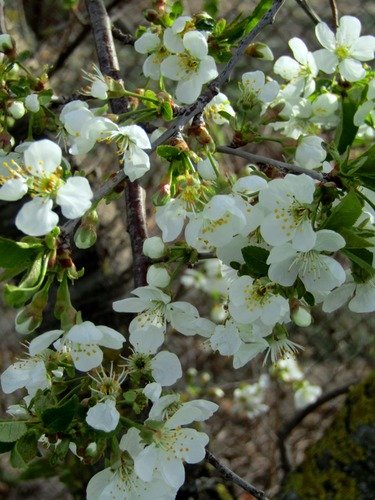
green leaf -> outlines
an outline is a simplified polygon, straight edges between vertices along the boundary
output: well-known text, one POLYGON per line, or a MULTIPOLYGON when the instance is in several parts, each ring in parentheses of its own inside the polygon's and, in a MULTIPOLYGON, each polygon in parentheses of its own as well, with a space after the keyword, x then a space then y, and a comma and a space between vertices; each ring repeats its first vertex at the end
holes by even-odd
POLYGON ((48 430, 50 432, 58 432, 65 431, 72 421, 76 413, 79 406, 79 400, 77 395, 72 396, 67 402, 60 406, 49 408, 42 412, 41 418, 44 425, 48 430))
POLYGON ((361 231, 356 228, 343 228, 339 231, 344 238, 346 242, 346 248, 360 248, 373 247, 373 243, 364 237, 363 236, 361 231))
POLYGON ((353 263, 357 265, 366 272, 366 277, 370 277, 374 275, 375 271, 372 265, 373 257, 373 253, 366 249, 361 249, 357 248, 348 250, 345 247, 342 251, 353 263))
POLYGON ((351 146, 357 134, 358 128, 353 122, 354 116, 363 99, 362 97, 366 87, 360 86, 353 86, 342 99, 341 116, 341 120, 337 129, 335 142, 339 153, 342 154, 346 152, 347 148, 351 146))
POLYGON ((36 456, 38 449, 38 439, 41 435, 34 429, 30 430, 19 439, 16 443, 12 450, 11 455, 10 461, 12 466, 16 468, 22 469, 26 468, 28 463, 36 456))
POLYGON ((16 441, 27 432, 27 427, 24 422, 16 421, 4 421, 0 423, 0 442, 10 443, 16 441))
POLYGON ((178 1, 174 2, 171 8, 171 17, 174 19, 182 15, 183 13, 184 8, 182 3, 180 0, 176 0, 178 1))
POLYGON ((171 104, 168 102, 163 102, 161 105, 160 109, 162 114, 162 117, 167 121, 169 121, 173 119, 173 110, 171 104))
POLYGON ((170 161, 179 157, 181 153, 180 149, 176 147, 168 145, 162 145, 157 147, 156 152, 158 156, 167 160, 170 161))
POLYGON ((21 266, 25 268, 29 266, 34 260, 43 247, 44 246, 40 243, 29 244, 24 242, 16 242, 6 238, 0 237, 0 267, 8 269, 12 268, 16 268, 21 266))
POLYGON ((362 213, 362 204, 355 192, 351 191, 346 195, 336 207, 334 207, 330 215, 323 225, 323 229, 330 229, 341 233, 342 228, 347 227, 352 227, 362 213))
POLYGON ((260 20, 271 7, 273 3, 273 0, 261 0, 255 8, 251 15, 246 19, 247 23, 246 22, 246 27, 243 34, 245 35, 249 33, 259 22, 260 20))
POLYGON ((267 275, 269 266, 267 263, 267 259, 269 255, 269 251, 261 247, 253 246, 249 246, 242 249, 242 254, 246 263, 241 267, 241 274, 247 274, 254 278, 259 278, 267 275))

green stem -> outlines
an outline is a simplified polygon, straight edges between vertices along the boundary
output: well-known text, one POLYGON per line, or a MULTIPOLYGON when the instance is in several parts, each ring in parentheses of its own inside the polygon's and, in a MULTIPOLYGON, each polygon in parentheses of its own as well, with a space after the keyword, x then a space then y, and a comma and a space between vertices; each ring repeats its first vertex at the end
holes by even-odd
POLYGON ((130 419, 126 417, 122 416, 120 416, 120 419, 122 423, 126 424, 127 427, 134 427, 140 430, 143 430, 144 428, 145 427, 141 424, 137 423, 130 419))
POLYGON ((125 90, 124 92, 124 96, 131 97, 135 97, 139 99, 151 102, 154 104, 159 105, 159 101, 155 99, 132 92, 125 90))

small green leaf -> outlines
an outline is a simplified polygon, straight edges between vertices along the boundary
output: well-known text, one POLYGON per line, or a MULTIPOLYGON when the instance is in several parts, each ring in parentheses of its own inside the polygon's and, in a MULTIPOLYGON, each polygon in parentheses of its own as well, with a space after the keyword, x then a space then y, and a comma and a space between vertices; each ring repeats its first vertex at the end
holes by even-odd
POLYGON ((330 215, 323 225, 323 229, 330 229, 336 231, 340 233, 343 227, 352 227, 362 213, 362 206, 361 202, 355 192, 351 191, 346 195, 336 207, 334 207, 330 215))
POLYGON ((19 439, 16 443, 12 450, 11 455, 10 461, 13 467, 17 468, 22 469, 26 468, 28 463, 36 456, 38 450, 37 446, 40 435, 35 429, 30 430, 19 439))
POLYGON ((171 17, 174 19, 182 15, 183 13, 184 8, 182 2, 178 0, 175 2, 174 2, 171 8, 171 17))
POLYGON ((9 269, 10 268, 15 268, 21 266, 28 267, 34 260, 43 247, 44 246, 40 243, 29 244, 24 242, 16 242, 6 238, 0 237, 0 267, 9 269))
POLYGON ((169 161, 171 161, 179 157, 181 153, 180 149, 176 147, 168 145, 162 145, 157 147, 156 151, 159 157, 163 158, 169 161))
POLYGON ((167 121, 169 121, 173 119, 173 110, 171 104, 168 102, 163 102, 161 105, 160 109, 162 114, 162 117, 167 121))
POLYGON ((0 442, 10 443, 16 441, 27 432, 27 428, 25 422, 15 421, 4 421, 0 423, 0 442))
POLYGON ((263 276, 267 276, 269 265, 267 264, 267 260, 269 255, 269 251, 261 247, 253 246, 249 246, 242 249, 242 254, 246 263, 241 267, 241 274, 247 274, 254 278, 259 278, 263 276))
POLYGON ((77 395, 75 395, 62 405, 50 408, 48 408, 42 413, 41 418, 44 425, 50 432, 58 432, 65 431, 72 421, 78 409, 79 405, 79 400, 77 395))
POLYGON ((209 15, 214 17, 218 14, 219 10, 219 0, 205 0, 203 4, 203 8, 209 15))
POLYGON ((260 20, 271 7, 273 3, 273 0, 261 0, 255 8, 252 13, 246 20, 247 22, 246 27, 243 34, 245 35, 249 33, 259 22, 260 20))

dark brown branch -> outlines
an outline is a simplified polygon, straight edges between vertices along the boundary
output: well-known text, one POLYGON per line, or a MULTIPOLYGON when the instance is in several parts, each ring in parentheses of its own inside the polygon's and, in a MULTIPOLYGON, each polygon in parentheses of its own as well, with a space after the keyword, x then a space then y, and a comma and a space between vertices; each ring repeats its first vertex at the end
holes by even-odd
POLYGON ((241 149, 237 148, 233 148, 226 146, 218 146, 216 149, 217 152, 238 156, 253 162, 258 163, 265 165, 270 165, 274 166, 283 172, 288 173, 305 174, 315 179, 322 181, 324 180, 324 176, 321 173, 291 164, 270 158, 250 153, 241 149))
POLYGON ((291 472, 291 465, 287 453, 285 441, 293 430, 301 423, 303 419, 322 405, 331 400, 339 396, 347 393, 352 385, 357 382, 352 382, 343 386, 342 386, 324 394, 313 403, 307 406, 295 414, 295 415, 292 419, 285 423, 281 430, 277 433, 279 449, 282 467, 285 473, 291 472))
POLYGON ((112 34, 114 38, 115 39, 126 45, 134 45, 135 40, 133 36, 132 35, 127 33, 123 33, 120 29, 114 26, 112 28, 112 34))
MULTIPOLYGON (((142 251, 144 239, 147 237, 147 233, 143 195, 143 191, 137 181, 131 182, 128 180, 125 186, 125 196, 128 230, 131 242, 133 257, 133 266, 134 286, 137 287, 146 285, 147 260, 142 251)), ((117 56, 111 31, 111 23, 102 0, 85 0, 87 10, 90 18, 100 69, 104 75, 108 76, 122 83, 117 56)), ((123 114, 128 108, 128 102, 126 98, 119 98, 110 100, 111 110, 116 114, 123 114)), ((123 170, 121 172, 122 181, 125 178, 123 170)), ((119 172, 115 175, 119 178, 119 172)))
POLYGON ((332 14, 332 23, 335 30, 336 30, 339 24, 338 11, 336 0, 329 0, 330 5, 332 14))
POLYGON ((206 460, 217 469, 222 476, 227 479, 236 484, 252 495, 255 498, 261 500, 267 500, 266 494, 241 478, 227 467, 221 463, 219 461, 212 453, 206 450, 206 460))
POLYGON ((317 24, 322 21, 318 14, 315 11, 307 2, 306 0, 296 0, 297 4, 299 5, 315 24, 317 24))

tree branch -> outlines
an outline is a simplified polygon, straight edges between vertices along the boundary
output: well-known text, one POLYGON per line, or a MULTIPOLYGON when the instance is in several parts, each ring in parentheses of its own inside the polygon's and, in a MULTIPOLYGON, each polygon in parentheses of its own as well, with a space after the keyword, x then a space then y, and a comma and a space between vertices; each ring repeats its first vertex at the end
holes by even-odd
POLYGON ((324 394, 313 403, 304 408, 295 414, 295 415, 292 419, 285 423, 281 430, 277 433, 279 449, 282 467, 285 473, 291 472, 291 465, 287 453, 285 441, 291 432, 300 424, 303 419, 322 405, 327 402, 339 396, 347 393, 352 385, 357 382, 352 382, 343 386, 342 386, 324 394))
POLYGON ((218 146, 216 149, 217 152, 238 156, 253 162, 262 164, 266 165, 270 165, 274 166, 283 172, 288 173, 305 174, 317 180, 324 181, 324 175, 318 172, 301 167, 263 156, 250 153, 241 149, 228 147, 229 146, 218 146))
POLYGON ((255 498, 261 500, 267 500, 266 494, 241 478, 230 469, 221 463, 219 461, 212 453, 206 450, 206 460, 217 469, 222 476, 227 479, 236 484, 252 495, 255 498))
POLYGON ((322 22, 321 18, 319 16, 312 7, 308 4, 306 0, 296 0, 296 1, 300 7, 301 7, 314 23, 315 24, 322 22))
MULTIPOLYGON (((125 186, 125 198, 127 218, 127 229, 130 236, 133 256, 133 274, 135 287, 144 286, 146 283, 146 276, 148 263, 148 259, 143 255, 143 243, 147 235, 143 190, 137 181, 131 182, 128 179, 125 186)), ((89 14, 98 58, 99 66, 103 74, 116 80, 122 82, 116 51, 111 31, 111 23, 102 0, 85 0, 87 10, 89 14)), ((94 201, 96 201, 108 193, 120 182, 126 178, 122 169, 110 180, 110 184, 107 183, 105 188, 96 193, 94 201), (115 183, 112 182, 116 179, 115 183)), ((116 114, 123 114, 128 108, 128 100, 124 97, 110 100, 111 110, 116 114)))
POLYGON ((335 30, 336 30, 339 24, 338 10, 336 2, 336 0, 329 0, 330 5, 332 14, 332 23, 335 30))

